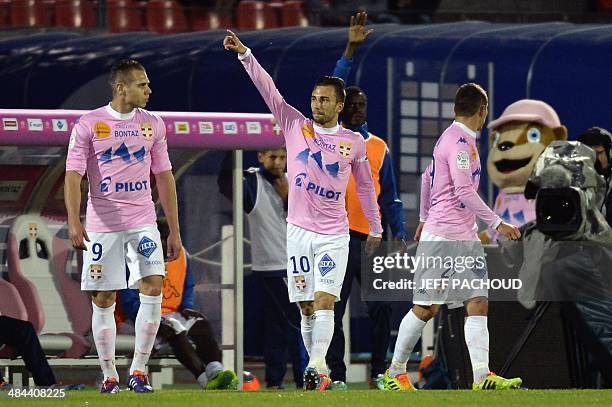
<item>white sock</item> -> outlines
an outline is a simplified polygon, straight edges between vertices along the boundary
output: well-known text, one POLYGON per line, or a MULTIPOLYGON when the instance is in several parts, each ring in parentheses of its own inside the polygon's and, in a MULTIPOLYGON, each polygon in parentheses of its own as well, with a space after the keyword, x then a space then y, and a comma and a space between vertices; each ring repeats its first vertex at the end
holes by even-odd
POLYGON ((306 349, 309 356, 311 355, 312 341, 312 337, 315 318, 314 314, 312 315, 306 315, 302 314, 301 321, 301 332, 304 344, 306 349))
POLYGON ((223 365, 218 361, 211 361, 213 362, 209 362, 206 366, 205 372, 207 376, 208 379, 212 379, 218 372, 223 371, 223 365))
POLYGON ((115 365, 115 352, 116 326, 114 317, 115 303, 107 308, 101 308, 92 302, 93 313, 92 314, 92 332, 100 363, 104 376, 104 380, 114 376, 118 381, 119 377, 115 365))
POLYGON ((389 376, 394 377, 399 374, 406 373, 406 366, 414 347, 421 335, 426 322, 421 320, 415 315, 411 309, 403 318, 399 327, 397 339, 391 364, 389 370, 389 376))
POLYGON ((324 373, 326 370, 326 364, 325 359, 334 331, 334 310, 318 310, 313 314, 315 315, 314 326, 312 332, 312 345, 308 367, 315 367, 319 373, 324 373))
POLYGON ((200 374, 197 379, 198 384, 204 389, 205 389, 208 382, 208 378, 206 372, 204 372, 200 374))
POLYGON ((161 317, 161 309, 162 295, 154 296, 145 295, 140 293, 140 305, 135 323, 135 348, 134 357, 130 369, 130 374, 137 370, 143 372, 150 356, 155 340, 160 323, 161 317))
POLYGON ((466 344, 469 351, 473 373, 474 383, 479 384, 485 379, 489 372, 489 333, 487 325, 488 316, 469 316, 465 319, 464 332, 466 344))

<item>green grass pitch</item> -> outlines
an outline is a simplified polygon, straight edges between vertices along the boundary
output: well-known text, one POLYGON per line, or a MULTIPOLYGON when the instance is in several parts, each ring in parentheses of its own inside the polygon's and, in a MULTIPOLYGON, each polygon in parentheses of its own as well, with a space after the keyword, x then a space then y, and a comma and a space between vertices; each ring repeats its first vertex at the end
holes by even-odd
POLYGON ((73 391, 67 393, 66 399, 9 399, 7 394, 0 394, 0 406, 73 406, 86 407, 109 406, 127 407, 196 406, 238 406, 242 407, 255 406, 319 406, 324 407, 347 406, 380 406, 389 407, 412 406, 416 407, 439 406, 549 406, 612 406, 612 390, 526 390, 479 392, 450 390, 446 391, 419 391, 415 393, 406 393, 366 390, 351 390, 343 392, 309 392, 290 390, 275 392, 270 391, 246 392, 187 390, 167 390, 163 389, 152 394, 134 394, 125 390, 115 395, 103 395, 94 390, 73 391))

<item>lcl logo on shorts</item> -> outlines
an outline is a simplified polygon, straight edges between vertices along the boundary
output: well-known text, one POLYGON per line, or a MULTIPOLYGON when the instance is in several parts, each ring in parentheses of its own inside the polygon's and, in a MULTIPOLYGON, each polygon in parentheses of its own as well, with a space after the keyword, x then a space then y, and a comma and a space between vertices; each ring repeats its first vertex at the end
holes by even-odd
POLYGON ((91 264, 89 270, 90 278, 94 280, 98 280, 101 279, 102 275, 102 265, 100 264, 91 264))
POLYGON ((321 276, 324 276, 331 271, 336 267, 336 265, 332 258, 327 254, 325 254, 320 261, 318 265, 319 271, 320 269, 321 276))
POLYGON ((148 258, 151 256, 156 249, 157 248, 157 244, 152 240, 145 236, 141 240, 138 245, 138 253, 148 258))

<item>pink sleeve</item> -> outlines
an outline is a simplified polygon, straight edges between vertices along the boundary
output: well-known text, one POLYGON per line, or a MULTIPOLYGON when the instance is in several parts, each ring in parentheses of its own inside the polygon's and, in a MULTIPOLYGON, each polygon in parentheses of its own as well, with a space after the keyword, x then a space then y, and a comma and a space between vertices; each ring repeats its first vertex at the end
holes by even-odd
POLYGON ((472 176, 470 166, 470 154, 468 150, 468 144, 458 143, 450 146, 447 157, 450 174, 451 179, 453 183, 455 194, 464 205, 475 213, 477 217, 484 221, 490 227, 496 228, 502 220, 485 204, 474 188, 472 181, 472 176))
POLYGON ((239 57, 247 73, 250 77, 273 115, 276 119, 286 138, 291 126, 294 121, 306 118, 296 109, 286 102, 274 84, 273 80, 252 54, 249 48, 244 55, 239 57))
POLYGON ((155 133, 156 137, 150 152, 151 156, 151 170, 155 175, 163 172, 172 170, 172 166, 168 155, 166 135, 166 128, 164 122, 160 117, 156 117, 156 131, 155 133))
POLYGON ((433 163, 433 159, 426 169, 422 174, 421 181, 420 208, 420 213, 419 217, 421 222, 425 222, 427 219, 429 210, 431 203, 430 199, 431 185, 431 171, 433 163))
POLYGON ((380 214, 373 182, 370 164, 367 158, 365 148, 365 143, 362 139, 361 143, 357 143, 357 149, 351 166, 353 175, 355 179, 357 192, 365 216, 369 224, 370 234, 377 235, 382 235, 383 229, 381 223, 380 214))
POLYGON ((81 121, 79 120, 73 128, 70 138, 66 162, 66 171, 75 171, 83 177, 87 168, 87 161, 89 157, 91 134, 91 129, 81 121))

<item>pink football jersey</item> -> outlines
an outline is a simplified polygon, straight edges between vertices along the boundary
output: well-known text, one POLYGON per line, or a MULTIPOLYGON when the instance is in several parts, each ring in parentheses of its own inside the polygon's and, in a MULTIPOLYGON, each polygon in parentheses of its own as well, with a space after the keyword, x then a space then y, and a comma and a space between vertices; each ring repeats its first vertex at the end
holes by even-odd
POLYGON ((239 56, 247 72, 282 129, 286 141, 287 155, 287 173, 289 181, 288 223, 316 233, 325 234, 348 234, 348 221, 345 206, 346 188, 351 172, 356 179, 357 191, 368 222, 371 234, 382 234, 382 226, 369 163, 366 156, 365 141, 361 135, 338 125, 332 128, 322 128, 287 103, 276 88, 272 79, 248 50, 244 55, 239 56))
POLYGON ((454 240, 477 240, 476 215, 480 218, 490 227, 496 228, 501 220, 484 202, 477 193, 481 170, 480 160, 476 145, 476 133, 461 123, 455 122, 442 133, 434 148, 433 159, 422 176, 421 191, 420 219, 425 222, 424 230, 435 235, 454 240))
POLYGON ((168 155, 165 126, 161 118, 143 109, 138 108, 127 114, 122 114, 113 110, 109 104, 83 115, 74 126, 70 139, 66 164, 66 171, 75 171, 82 176, 87 173, 89 184, 89 194, 86 219, 86 230, 97 232, 109 232, 122 231, 146 225, 155 225, 156 219, 154 204, 152 200, 150 173, 158 174, 172 169, 168 155))

